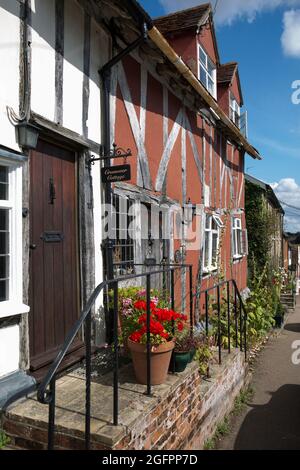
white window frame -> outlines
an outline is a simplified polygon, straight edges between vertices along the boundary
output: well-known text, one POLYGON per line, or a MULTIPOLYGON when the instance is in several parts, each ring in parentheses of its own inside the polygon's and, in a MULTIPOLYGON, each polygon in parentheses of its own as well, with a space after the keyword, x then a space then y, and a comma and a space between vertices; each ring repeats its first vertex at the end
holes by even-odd
POLYGON ((216 83, 217 77, 216 67, 208 55, 200 44, 198 44, 198 78, 199 80, 211 95, 216 99, 217 99, 217 87, 216 83), (213 89, 212 94, 209 90, 208 81, 209 77, 213 83, 213 89), (201 81, 201 69, 203 70, 206 76, 206 83, 203 83, 203 81, 201 81), (213 69, 212 74, 209 73, 208 69, 208 65, 209 63, 212 69, 213 69), (201 53, 205 56, 205 60, 204 63, 201 59, 201 53))
POLYGON ((230 109, 230 118, 235 125, 240 129, 240 128, 241 108, 240 107, 232 92, 230 92, 230 101, 229 105, 230 109), (238 115, 238 123, 236 118, 238 115))
POLYGON ((233 259, 238 259, 242 257, 243 255, 243 234, 242 223, 241 218, 237 217, 233 217, 232 220, 232 247, 233 259), (238 233, 240 233, 240 237, 238 239, 238 233), (239 243, 240 240, 240 245, 239 243))
POLYGON ((10 263, 9 268, 9 291, 8 300, 0 301, 0 318, 26 313, 29 311, 29 307, 23 304, 23 263, 22 248, 23 244, 22 235, 22 163, 17 160, 0 157, 0 165, 8 167, 8 189, 9 191, 8 200, 0 200, 0 208, 8 209, 10 211, 9 224, 10 263))
POLYGON ((219 216, 214 215, 210 214, 206 214, 205 221, 205 235, 204 239, 203 260, 203 273, 208 274, 218 269, 218 258, 220 242, 220 229, 224 226, 219 216), (213 235, 217 234, 217 244, 216 263, 214 264, 212 263, 212 259, 213 251, 212 253, 213 241, 213 235), (212 230, 212 223, 213 219, 216 224, 217 228, 212 230), (208 247, 206 241, 206 233, 209 233, 208 247), (205 264, 206 258, 208 258, 208 262, 206 266, 205 264), (207 250, 208 252, 208 256, 206 256, 207 250), (206 223, 209 219, 209 224, 206 223))

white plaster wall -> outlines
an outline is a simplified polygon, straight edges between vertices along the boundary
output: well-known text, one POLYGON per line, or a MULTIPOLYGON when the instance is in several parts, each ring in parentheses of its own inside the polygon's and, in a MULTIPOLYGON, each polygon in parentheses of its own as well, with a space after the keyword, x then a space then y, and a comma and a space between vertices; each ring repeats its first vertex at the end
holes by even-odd
MULTIPOLYGON (((100 162, 95 162, 95 165, 92 165, 91 169, 93 185, 94 216, 94 227, 95 265, 95 287, 103 281, 103 262, 101 246, 102 240, 102 205, 100 162)), ((105 343, 105 319, 103 307, 103 296, 101 293, 98 297, 95 303, 95 344, 101 346, 105 343)))
POLYGON ((15 150, 19 150, 16 140, 14 127, 9 121, 7 115, 6 106, 11 106, 18 114, 19 106, 19 55, 20 31, 19 8, 19 2, 16 0, 0 0, 0 61, 1 65, 0 82, 0 143, 3 145, 15 150))
MULTIPOLYGON (((101 202, 102 204, 101 195, 101 190, 100 167, 100 163, 95 161, 95 164, 91 167, 93 186, 94 215, 94 232, 95 254, 95 284, 98 285, 103 279, 103 265, 101 248, 102 238, 102 213, 101 202)), ((101 302, 99 299, 97 306, 99 306, 101 302)))
POLYGON ((91 29, 91 49, 90 72, 90 89, 89 106, 88 129, 88 137, 96 142, 100 143, 101 139, 101 92, 100 94, 101 87, 99 74, 98 72, 102 65, 108 61, 109 41, 107 36, 100 27, 92 20, 91 29))
POLYGON ((0 329, 0 377, 8 374, 15 371, 19 368, 19 325, 14 325, 12 326, 0 329))
POLYGON ((84 33, 84 17, 82 9, 72 0, 65 1, 65 17, 64 66, 63 101, 63 126, 74 131, 81 135, 82 133, 82 105, 83 83, 83 55, 84 33))
POLYGON ((55 0, 32 0, 32 57, 31 100, 32 110, 37 113, 52 121, 54 120, 55 92, 55 0))

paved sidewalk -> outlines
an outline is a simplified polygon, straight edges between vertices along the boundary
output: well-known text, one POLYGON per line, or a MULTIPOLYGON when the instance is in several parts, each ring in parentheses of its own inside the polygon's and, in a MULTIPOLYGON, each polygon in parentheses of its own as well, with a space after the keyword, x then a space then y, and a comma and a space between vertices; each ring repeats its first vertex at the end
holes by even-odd
MULTIPOLYGON (((218 449, 231 450, 269 449, 288 450, 300 450, 300 365, 292 364, 292 343, 296 340, 300 340, 300 300, 298 296, 296 310, 290 314, 286 325, 281 334, 269 341, 256 362, 252 383, 254 394, 253 398, 241 415, 233 419, 230 434, 223 438, 218 445, 218 449)), ((300 360, 300 351, 298 356, 300 360)))

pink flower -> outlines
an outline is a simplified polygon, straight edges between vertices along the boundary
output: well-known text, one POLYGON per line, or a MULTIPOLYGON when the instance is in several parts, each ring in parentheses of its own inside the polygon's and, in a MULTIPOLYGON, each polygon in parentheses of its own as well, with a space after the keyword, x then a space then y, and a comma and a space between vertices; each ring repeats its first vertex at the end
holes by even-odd
POLYGON ((137 294, 139 297, 143 297, 146 296, 146 290, 142 290, 137 293, 137 294))
POLYGON ((151 297, 151 303, 152 301, 154 305, 157 306, 159 301, 158 297, 151 297))
POLYGON ((132 305, 132 299, 128 298, 124 298, 123 297, 122 302, 123 307, 127 307, 132 305))

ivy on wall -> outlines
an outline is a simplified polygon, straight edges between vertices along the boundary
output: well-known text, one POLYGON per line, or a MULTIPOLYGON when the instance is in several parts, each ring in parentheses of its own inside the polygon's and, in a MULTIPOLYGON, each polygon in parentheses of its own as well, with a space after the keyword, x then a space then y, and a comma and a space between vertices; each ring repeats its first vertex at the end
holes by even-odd
POLYGON ((260 274, 270 262, 270 257, 272 242, 272 238, 276 231, 278 223, 278 216, 276 211, 269 211, 265 196, 265 191, 261 188, 247 181, 245 189, 246 193, 245 203, 246 223, 248 234, 248 244, 249 248, 248 265, 250 286, 253 275, 254 267, 256 274, 260 274))

